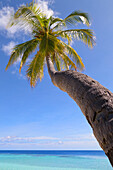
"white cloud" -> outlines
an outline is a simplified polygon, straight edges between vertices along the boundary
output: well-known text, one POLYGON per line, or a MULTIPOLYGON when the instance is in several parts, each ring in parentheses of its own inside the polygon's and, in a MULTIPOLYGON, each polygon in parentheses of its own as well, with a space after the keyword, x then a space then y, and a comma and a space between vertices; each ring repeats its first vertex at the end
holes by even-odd
POLYGON ((7 6, 8 7, 3 7, 0 11, 0 30, 4 32, 4 30, 6 34, 7 32, 7 37, 13 37, 13 36, 15 33, 20 31, 20 29, 16 26, 9 28, 8 29, 8 24, 12 17, 15 11, 13 7, 7 6))
POLYGON ((23 140, 28 141, 41 140, 58 140, 60 138, 49 137, 45 136, 42 136, 38 137, 16 137, 15 140, 23 140))
POLYGON ((97 142, 92 135, 93 134, 84 134, 82 135, 78 135, 75 140, 75 137, 69 138, 71 137, 63 138, 62 136, 62 138, 47 136, 43 136, 27 137, 9 136, 4 137, 0 137, 0 147, 5 147, 5 146, 9 147, 12 146, 12 149, 18 146, 18 147, 26 149, 30 148, 41 149, 39 148, 46 149, 100 149, 100 148, 97 142))
POLYGON ((93 134, 94 133, 90 133, 86 134, 79 134, 72 136, 64 138, 67 140, 80 141, 92 141, 96 140, 93 134))
POLYGON ((14 8, 10 6, 6 6, 8 7, 3 7, 0 11, 0 29, 1 31, 5 31, 6 32, 8 37, 14 37, 14 34, 17 38, 17 36, 21 35, 21 31, 24 31, 25 34, 29 34, 27 33, 31 30, 26 27, 22 27, 19 25, 14 26, 12 27, 8 27, 8 25, 15 12, 14 8), (17 33, 19 34, 16 34, 17 33))
POLYGON ((54 11, 50 8, 49 9, 49 4, 53 3, 53 1, 49 1, 37 0, 38 6, 43 13, 49 18, 50 16, 54 15, 54 11))
POLYGON ((17 142, 24 143, 26 142, 31 143, 37 143, 38 141, 38 145, 41 141, 41 144, 49 144, 47 145, 52 144, 65 145, 69 145, 71 146, 72 144, 76 145, 77 143, 77 145, 85 142, 85 143, 89 142, 88 143, 92 142, 90 143, 95 143, 96 141, 92 135, 93 134, 89 134, 87 135, 83 135, 79 136, 79 134, 76 138, 74 137, 60 138, 56 137, 44 136, 28 137, 24 137, 12 136, 0 137, 0 142, 8 143, 10 142, 14 142, 19 143, 17 142))
POLYGON ((49 140, 53 140, 57 141, 58 144, 67 143, 76 143, 88 141, 91 142, 91 141, 95 142, 96 141, 93 134, 81 134, 83 135, 78 135, 75 137, 76 136, 69 137, 59 138, 57 137, 43 136, 27 137, 23 137, 13 136, 0 137, 0 141, 32 141, 30 142, 40 140, 42 141, 47 140, 51 141, 49 140))
POLYGON ((20 141, 24 142, 22 141, 26 142, 24 141, 30 142, 40 140, 44 141, 42 140, 59 140, 59 138, 45 136, 33 137, 23 137, 11 136, 7 136, 5 137, 0 137, 0 141, 3 142, 7 142, 11 141, 10 142, 15 141, 19 141, 22 142, 20 141))
POLYGON ((6 30, 7 25, 11 17, 14 13, 14 8, 12 7, 7 6, 9 7, 3 7, 0 11, 0 30, 6 30))
MULTIPOLYGON (((17 36, 21 35, 21 31, 24 31, 24 34, 28 34, 31 31, 29 27, 23 27, 19 25, 14 26, 10 28, 7 27, 10 20, 15 12, 14 8, 10 6, 6 6, 8 7, 3 7, 0 11, 0 30, 3 31, 7 32, 7 36, 10 37, 14 37, 14 34, 17 38, 17 36), (19 34, 16 34, 17 33, 19 34)), ((40 9, 47 17, 51 17, 50 16, 55 14, 53 10, 50 7, 49 9, 49 5, 53 3, 53 1, 49 1, 37 0, 37 4, 38 6, 36 7, 40 7, 40 9)))
POLYGON ((10 41, 7 45, 3 45, 2 48, 3 51, 8 55, 10 55, 12 50, 17 43, 13 41, 10 41))
POLYGON ((63 144, 63 141, 59 140, 61 141, 58 141, 58 144, 61 144, 59 145, 63 144))

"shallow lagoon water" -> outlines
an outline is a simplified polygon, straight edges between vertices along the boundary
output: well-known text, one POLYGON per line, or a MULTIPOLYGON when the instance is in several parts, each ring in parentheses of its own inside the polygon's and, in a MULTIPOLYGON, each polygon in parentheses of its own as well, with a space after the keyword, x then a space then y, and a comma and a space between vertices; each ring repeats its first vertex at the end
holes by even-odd
POLYGON ((112 170, 112 168, 108 160, 103 151, 0 151, 0 170, 112 170))

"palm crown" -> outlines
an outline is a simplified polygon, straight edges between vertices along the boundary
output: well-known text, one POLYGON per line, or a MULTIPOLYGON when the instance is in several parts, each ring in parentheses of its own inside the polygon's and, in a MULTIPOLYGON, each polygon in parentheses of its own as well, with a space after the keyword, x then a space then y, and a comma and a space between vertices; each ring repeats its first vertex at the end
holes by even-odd
POLYGON ((71 42, 73 38, 82 41, 90 47, 91 47, 95 44, 94 39, 93 31, 89 29, 67 29, 68 27, 72 28, 78 23, 82 23, 88 26, 90 25, 88 15, 79 11, 75 11, 68 16, 64 19, 53 17, 55 16, 50 16, 49 18, 42 12, 40 10, 37 3, 32 2, 28 6, 28 4, 25 6, 21 6, 14 15, 12 19, 9 24, 9 26, 20 24, 25 27, 26 27, 31 30, 32 39, 31 40, 21 44, 15 46, 12 51, 11 56, 8 63, 6 67, 6 69, 15 62, 21 57, 21 60, 20 67, 19 71, 21 71, 22 66, 25 64, 28 58, 31 53, 37 50, 36 55, 32 58, 27 66, 28 66, 26 73, 27 76, 30 81, 31 86, 35 86, 38 79, 42 79, 44 66, 46 62, 46 57, 50 57, 55 67, 58 71, 66 69, 74 69, 76 70, 77 68, 81 69, 85 68, 81 58, 77 53, 70 45, 71 42))

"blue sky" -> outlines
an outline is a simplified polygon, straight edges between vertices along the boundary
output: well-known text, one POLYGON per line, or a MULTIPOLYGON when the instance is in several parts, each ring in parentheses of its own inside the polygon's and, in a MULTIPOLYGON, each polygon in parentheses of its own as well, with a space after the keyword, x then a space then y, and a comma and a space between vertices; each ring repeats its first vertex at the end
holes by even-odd
MULTIPOLYGON (((18 64, 16 64, 10 68, 6 73, 5 68, 9 59, 10 49, 14 45, 25 41, 30 38, 27 31, 21 31, 17 29, 6 30, 6 27, 10 14, 22 4, 25 4, 31 1, 23 0, 18 1, 12 0, 5 0, 0 2, 0 55, 1 53, 0 62, 0 131, 0 149, 101 149, 93 136, 92 131, 81 111, 74 101, 66 94, 53 85, 50 79, 46 67, 45 70, 45 75, 43 79, 40 83, 38 81, 36 88, 32 89, 28 81, 25 77, 25 69, 22 70, 22 74, 19 75, 18 70, 18 64)), ((46 12, 53 13, 58 16, 63 18, 75 10, 81 10, 88 13, 91 19, 91 27, 94 31, 96 36, 96 45, 92 50, 82 43, 77 41, 72 44, 82 58, 85 65, 85 69, 84 73, 95 79, 110 90, 113 91, 113 83, 112 79, 113 75, 113 18, 112 20, 113 12, 112 8, 113 6, 113 1, 99 0, 92 1, 88 0, 81 0, 77 1, 73 0, 67 0, 65 1, 58 0, 54 1, 38 1, 42 8, 43 7, 46 12)))

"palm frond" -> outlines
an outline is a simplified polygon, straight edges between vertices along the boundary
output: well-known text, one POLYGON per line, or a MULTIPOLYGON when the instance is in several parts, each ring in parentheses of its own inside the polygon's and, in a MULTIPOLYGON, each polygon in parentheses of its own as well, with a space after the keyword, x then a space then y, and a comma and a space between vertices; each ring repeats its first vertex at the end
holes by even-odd
POLYGON ((92 30, 88 29, 72 29, 68 30, 60 31, 57 35, 61 36, 62 37, 66 35, 71 36, 75 39, 80 40, 90 47, 92 48, 95 44, 95 39, 94 41, 95 36, 94 38, 94 32, 92 30))
POLYGON ((63 19, 59 18, 55 18, 51 16, 50 19, 50 27, 55 24, 59 23, 63 21, 63 19))
POLYGON ((40 43, 40 44, 39 48, 41 53, 46 56, 49 54, 54 54, 55 50, 55 44, 57 43, 58 39, 54 36, 50 34, 49 35, 48 33, 44 35, 40 43))
POLYGON ((70 69, 68 68, 76 70, 77 68, 77 67, 73 61, 66 55, 65 47, 63 46, 62 50, 60 46, 62 45, 58 45, 56 49, 56 50, 58 54, 62 59, 64 63, 66 69, 70 69), (60 47, 60 48, 59 49, 59 47, 60 47))
POLYGON ((90 22, 89 17, 87 13, 84 13, 79 11, 75 11, 73 12, 64 19, 64 22, 67 24, 73 24, 80 23, 84 24, 88 26, 90 25, 90 22))
POLYGON ((81 71, 84 67, 84 65, 81 58, 73 48, 69 45, 68 45, 62 41, 58 39, 57 40, 55 46, 55 52, 59 54, 59 56, 62 56, 64 61, 66 65, 67 68, 69 65, 76 70, 77 67, 78 65, 78 67, 81 71), (67 56, 69 55, 72 59, 72 60, 67 56), (66 64, 66 60, 68 60, 68 64, 66 64), (77 66, 75 64, 74 63, 78 64, 77 65, 77 66))
POLYGON ((77 68, 77 67, 73 61, 64 53, 62 53, 61 56, 63 59, 66 65, 67 69, 72 69, 76 70, 77 68))
POLYGON ((6 71, 9 67, 10 66, 14 63, 18 61, 17 60, 22 56, 22 53, 24 57, 23 58, 22 64, 24 60, 24 64, 26 60, 29 54, 35 50, 39 42, 38 40, 34 39, 31 40, 26 42, 15 46, 13 49, 13 50, 8 63, 6 67, 6 71), (26 55, 26 59, 25 58, 26 55))
POLYGON ((62 27, 64 27, 70 25, 76 25, 77 23, 81 23, 86 25, 89 26, 90 24, 90 22, 89 17, 87 13, 84 13, 79 11, 75 11, 73 12, 69 15, 63 20, 54 27, 53 29, 58 29, 62 27))
POLYGON ((28 6, 22 6, 18 9, 9 23, 8 26, 11 27, 11 26, 21 24, 18 26, 22 25, 24 27, 28 27, 28 24, 32 29, 35 28, 40 28, 44 30, 42 21, 41 17, 41 13, 39 9, 36 9, 36 5, 32 6, 34 7, 28 6))
POLYGON ((19 72, 21 72, 21 70, 23 66, 26 62, 26 61, 31 53, 34 51, 35 51, 36 47, 37 49, 37 44, 39 43, 32 43, 24 52, 21 60, 19 72))
POLYGON ((67 43, 62 42, 66 49, 67 50, 66 53, 69 54, 70 58, 72 58, 73 62, 76 62, 77 65, 80 70, 83 70, 84 66, 84 65, 81 58, 77 53, 71 46, 66 44, 67 43))
POLYGON ((46 33, 41 40, 40 42, 39 49, 42 54, 42 55, 46 55, 47 45, 47 40, 46 33))
POLYGON ((35 87, 36 83, 38 80, 39 78, 41 80, 43 76, 43 70, 45 58, 45 56, 40 54, 39 50, 31 62, 29 63, 27 71, 26 70, 26 75, 30 81, 30 83, 31 87, 35 87))
POLYGON ((53 62, 56 70, 61 71, 61 61, 59 56, 55 53, 53 57, 50 58, 52 58, 52 62, 53 62))
POLYGON ((72 35, 67 32, 63 31, 57 31, 55 35, 57 37, 61 37, 63 39, 67 40, 69 45, 70 45, 70 44, 72 40, 72 35))

